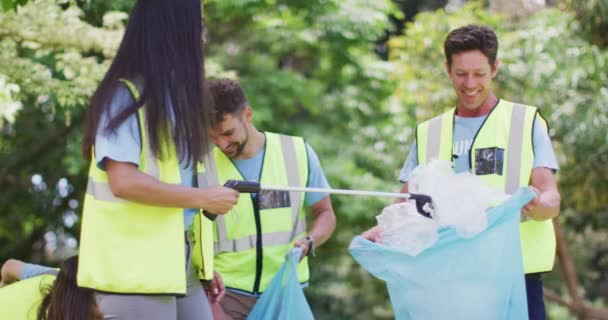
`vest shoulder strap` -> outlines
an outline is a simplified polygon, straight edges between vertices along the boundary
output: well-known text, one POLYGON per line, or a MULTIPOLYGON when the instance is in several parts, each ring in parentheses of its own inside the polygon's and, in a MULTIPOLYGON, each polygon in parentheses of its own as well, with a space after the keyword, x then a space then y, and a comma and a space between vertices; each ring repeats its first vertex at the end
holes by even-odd
POLYGON ((451 109, 431 119, 424 122, 417 126, 416 135, 417 146, 418 164, 424 164, 433 159, 451 160, 452 150, 451 138, 453 133, 453 123, 455 108, 451 108, 451 109))
POLYGON ((135 100, 137 101, 141 99, 140 93, 136 86, 132 81, 125 78, 120 78, 119 81, 126 85, 131 92, 135 100))

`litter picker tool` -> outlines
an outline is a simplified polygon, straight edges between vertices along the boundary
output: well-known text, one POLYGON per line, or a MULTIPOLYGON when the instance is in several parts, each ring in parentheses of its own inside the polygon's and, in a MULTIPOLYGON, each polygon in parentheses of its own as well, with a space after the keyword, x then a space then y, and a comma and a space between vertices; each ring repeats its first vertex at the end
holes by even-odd
MULTIPOLYGON (((258 182, 254 181, 229 180, 223 185, 226 187, 231 188, 242 193, 258 193, 265 190, 270 191, 304 192, 314 192, 345 195, 366 196, 375 196, 399 198, 406 199, 410 199, 415 201, 417 210, 420 214, 430 219, 433 209, 432 198, 428 195, 412 193, 400 193, 343 189, 333 189, 317 188, 299 187, 262 185, 258 182)), ((213 220, 216 216, 211 214, 205 213, 207 217, 213 220)))

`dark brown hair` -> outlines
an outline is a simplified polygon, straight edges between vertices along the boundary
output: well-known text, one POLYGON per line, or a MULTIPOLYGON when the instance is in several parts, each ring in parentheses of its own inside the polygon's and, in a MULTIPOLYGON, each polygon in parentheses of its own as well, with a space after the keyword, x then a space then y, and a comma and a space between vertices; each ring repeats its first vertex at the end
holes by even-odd
POLYGON ((53 284, 44 297, 38 311, 37 320, 79 320, 83 319, 92 320, 102 320, 103 316, 97 305, 94 290, 78 287, 76 277, 78 265, 78 256, 72 256, 64 261, 61 266, 58 274, 53 284))
POLYGON ((451 68, 452 60, 452 55, 466 51, 479 50, 488 58, 488 60, 492 67, 497 59, 498 43, 497 36, 493 30, 486 26, 474 25, 467 25, 453 30, 449 33, 444 42, 444 53, 448 64, 451 68))
POLYGON ((151 151, 161 160, 165 152, 166 139, 173 138, 179 159, 184 163, 191 163, 203 158, 208 149, 210 142, 208 131, 210 124, 211 106, 204 91, 204 64, 202 36, 201 0, 137 0, 131 12, 128 24, 116 56, 99 86, 91 99, 86 119, 82 151, 85 158, 90 159, 92 150, 98 130, 106 135, 115 134, 119 125, 145 105, 144 112, 151 151), (110 105, 122 78, 132 80, 141 78, 144 87, 139 100, 123 107, 122 111, 117 114, 110 114, 110 105), (109 116, 109 123, 104 128, 100 128, 102 116, 109 116))
POLYGON ((234 115, 240 114, 248 105, 247 97, 237 81, 229 79, 209 79, 207 82, 208 89, 214 103, 214 120, 216 124, 222 121, 225 115, 229 114, 234 115))

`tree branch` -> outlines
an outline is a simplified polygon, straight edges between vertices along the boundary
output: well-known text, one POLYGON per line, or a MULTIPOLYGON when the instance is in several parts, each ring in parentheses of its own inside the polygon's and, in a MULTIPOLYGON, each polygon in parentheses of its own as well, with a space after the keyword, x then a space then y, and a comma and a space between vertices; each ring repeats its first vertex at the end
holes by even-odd
POLYGON ((570 312, 584 319, 608 320, 608 309, 603 308, 599 309, 589 308, 583 305, 581 306, 575 306, 574 304, 563 299, 560 295, 553 291, 545 288, 544 291, 544 297, 559 304, 568 308, 570 312))
POLYGON ((544 289, 544 296, 548 299, 556 302, 564 306, 568 307, 571 313, 579 319, 587 319, 608 320, 608 309, 597 309, 586 307, 578 291, 578 283, 576 271, 572 257, 568 249, 566 241, 563 234, 563 231, 555 219, 553 221, 555 231, 557 247, 557 252, 561 274, 570 297, 571 301, 569 302, 560 297, 557 293, 548 289, 544 289))
MULTIPOLYGON (((583 301, 578 292, 578 281, 574 263, 567 247, 566 241, 564 237, 563 232, 556 219, 554 219, 553 222, 555 232, 557 247, 557 255, 559 260, 560 270, 572 303, 577 310, 581 310, 584 309, 583 301)), ((582 318, 578 316, 578 320, 582 320, 582 318)))

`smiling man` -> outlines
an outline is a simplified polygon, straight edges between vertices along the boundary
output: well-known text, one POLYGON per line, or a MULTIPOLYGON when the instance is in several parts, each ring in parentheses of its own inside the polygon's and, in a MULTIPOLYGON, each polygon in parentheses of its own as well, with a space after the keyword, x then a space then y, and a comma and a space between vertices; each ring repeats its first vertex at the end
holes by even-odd
MULTIPOLYGON (((214 267, 221 274, 223 285, 217 277, 211 288, 220 288, 224 285, 228 289, 220 303, 215 302, 212 307, 215 319, 245 319, 261 293, 265 290, 283 262, 288 251, 295 246, 303 248, 303 257, 297 269, 298 279, 304 285, 308 282, 309 274, 307 255, 329 238, 335 227, 335 217, 328 193, 292 193, 281 191, 262 191, 256 194, 242 195, 232 211, 224 217, 218 216, 215 222, 214 243, 215 250, 214 267), (306 208, 312 216, 310 227, 306 226, 306 208)), ((304 138, 260 131, 253 124, 253 112, 242 89, 237 81, 226 79, 209 80, 209 89, 214 101, 216 112, 211 138, 216 147, 207 161, 207 170, 198 184, 213 183, 223 184, 228 180, 239 180, 258 181, 262 185, 329 188, 317 155, 304 138)))
MULTIPOLYGON (((531 186, 538 196, 524 207, 520 229, 522 251, 524 266, 529 315, 530 319, 545 319, 541 274, 552 270, 556 247, 552 219, 559 214, 560 198, 554 174, 558 168, 556 159, 548 133, 547 124, 535 107, 500 99, 493 93, 492 82, 499 70, 498 51, 498 41, 495 32, 486 26, 471 25, 452 30, 445 39, 444 48, 446 69, 458 98, 456 107, 419 125, 416 132, 416 140, 398 178, 404 184, 401 192, 408 192, 408 182, 415 167, 419 164, 425 164, 434 159, 451 161, 456 172, 468 171, 479 176, 488 185, 499 188, 512 195, 519 187, 531 186)), ((362 234, 367 240, 378 241, 381 236, 379 228, 375 227, 362 234)))

